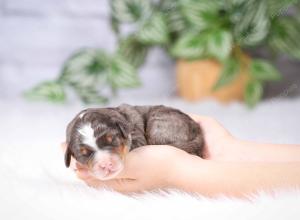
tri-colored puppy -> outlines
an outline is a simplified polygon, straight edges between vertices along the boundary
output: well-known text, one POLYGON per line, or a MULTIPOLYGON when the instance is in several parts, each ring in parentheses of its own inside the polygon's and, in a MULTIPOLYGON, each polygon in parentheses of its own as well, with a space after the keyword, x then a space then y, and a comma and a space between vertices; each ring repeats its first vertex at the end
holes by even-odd
POLYGON ((179 148, 189 153, 201 156, 204 143, 201 127, 187 115, 176 109, 163 106, 132 106, 124 104, 115 108, 92 108, 81 111, 68 125, 66 138, 67 144, 67 149, 65 155, 65 165, 69 168, 71 156, 81 163, 88 166, 92 175, 99 179, 104 180, 110 179, 117 175, 123 168, 123 161, 129 151, 138 147, 146 145, 171 145, 179 148))

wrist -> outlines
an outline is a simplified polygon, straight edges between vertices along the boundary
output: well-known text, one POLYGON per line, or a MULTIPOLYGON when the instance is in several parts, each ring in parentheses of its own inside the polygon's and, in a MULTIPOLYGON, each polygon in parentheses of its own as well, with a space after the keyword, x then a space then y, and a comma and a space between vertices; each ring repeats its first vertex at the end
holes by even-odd
POLYGON ((222 141, 218 140, 217 139, 215 143, 210 143, 210 146, 206 146, 204 150, 204 156, 203 158, 208 160, 223 161, 231 161, 236 159, 236 155, 235 155, 238 150, 238 147, 240 140, 239 140, 234 137, 230 135, 229 136, 222 138, 222 141))
POLYGON ((295 162, 300 161, 300 148, 292 145, 274 144, 263 143, 259 143, 251 141, 239 140, 237 139, 232 146, 233 152, 234 152, 233 156, 236 157, 231 161, 237 161, 260 162, 295 162))
POLYGON ((193 192, 194 191, 199 191, 198 188, 203 188, 204 181, 207 177, 210 164, 210 160, 204 160, 197 156, 186 154, 184 157, 178 158, 171 171, 169 177, 168 187, 180 189, 181 190, 193 192))
POLYGON ((231 136, 231 137, 227 139, 227 140, 222 148, 222 161, 229 161, 227 162, 233 161, 237 161, 242 160, 244 148, 244 141, 242 140, 231 136))
POLYGON ((228 141, 224 143, 225 146, 221 149, 223 150, 222 155, 222 159, 219 161, 230 162, 234 162, 253 161, 257 161, 256 154, 254 153, 255 151, 256 144, 240 139, 232 137, 228 141))

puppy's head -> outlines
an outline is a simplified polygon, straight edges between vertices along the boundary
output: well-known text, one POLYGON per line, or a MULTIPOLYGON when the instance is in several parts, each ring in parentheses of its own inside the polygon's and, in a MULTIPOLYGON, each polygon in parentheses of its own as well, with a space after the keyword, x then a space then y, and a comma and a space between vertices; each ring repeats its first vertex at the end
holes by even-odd
POLYGON ((68 126, 67 131, 67 149, 65 155, 65 163, 67 167, 70 165, 70 161, 71 155, 80 163, 88 166, 90 173, 97 178, 103 180, 111 179, 119 173, 123 168, 124 164, 123 162, 126 155, 129 152, 131 143, 130 129, 124 118, 117 112, 112 109, 87 109, 78 114, 68 126))

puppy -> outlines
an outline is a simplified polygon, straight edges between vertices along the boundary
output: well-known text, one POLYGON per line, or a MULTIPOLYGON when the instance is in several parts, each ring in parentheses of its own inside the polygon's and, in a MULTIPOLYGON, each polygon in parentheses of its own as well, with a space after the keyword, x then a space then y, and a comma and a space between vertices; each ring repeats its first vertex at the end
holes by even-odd
POLYGON ((123 168, 123 162, 126 155, 129 151, 144 145, 171 145, 179 148, 187 152, 201 157, 204 144, 203 134, 200 126, 187 115, 176 109, 163 106, 132 106, 125 104, 115 108, 92 108, 81 111, 68 125, 66 135, 67 149, 65 155, 65 165, 69 168, 71 155, 80 163, 88 166, 91 174, 95 177, 102 180, 110 179, 117 175, 123 168))

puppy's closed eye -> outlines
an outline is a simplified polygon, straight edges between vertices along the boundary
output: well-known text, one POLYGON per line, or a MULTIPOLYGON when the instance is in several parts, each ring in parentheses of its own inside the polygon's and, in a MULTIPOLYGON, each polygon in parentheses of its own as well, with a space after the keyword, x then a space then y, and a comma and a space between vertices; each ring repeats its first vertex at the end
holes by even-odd
POLYGON ((89 156, 90 155, 95 151, 93 150, 87 146, 83 145, 84 146, 81 146, 79 150, 80 150, 80 154, 84 156, 89 156))
POLYGON ((106 134, 106 136, 105 137, 107 142, 110 143, 113 141, 113 136, 110 134, 106 134))

